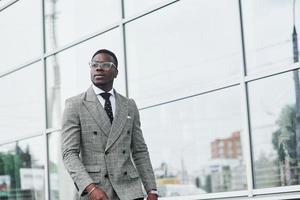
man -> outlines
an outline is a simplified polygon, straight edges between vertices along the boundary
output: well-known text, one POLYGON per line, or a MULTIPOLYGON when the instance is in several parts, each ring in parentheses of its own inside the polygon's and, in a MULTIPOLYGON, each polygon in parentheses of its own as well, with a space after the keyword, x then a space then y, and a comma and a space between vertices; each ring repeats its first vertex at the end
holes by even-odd
POLYGON ((149 156, 148 150, 144 140, 140 126, 139 112, 134 101, 123 96, 116 92, 113 88, 113 83, 118 73, 118 60, 114 53, 108 50, 101 49, 93 55, 90 65, 90 70, 92 85, 87 91, 74 97, 67 99, 63 117, 62 132, 62 154, 64 163, 66 168, 73 180, 79 194, 79 199, 100 200, 140 200, 144 199, 144 193, 142 189, 142 182, 147 194, 147 200, 157 200, 157 193, 155 179, 149 156))

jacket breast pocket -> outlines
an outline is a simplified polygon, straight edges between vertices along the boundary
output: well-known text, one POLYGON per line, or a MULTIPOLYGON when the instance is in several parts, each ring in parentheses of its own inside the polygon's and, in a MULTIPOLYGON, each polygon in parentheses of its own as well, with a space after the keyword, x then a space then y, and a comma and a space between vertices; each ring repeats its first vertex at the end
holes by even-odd
POLYGON ((88 131, 82 131, 82 136, 81 141, 82 139, 83 144, 88 143, 92 144, 93 142, 94 144, 97 135, 94 133, 98 133, 97 132, 96 130, 90 130, 88 131))

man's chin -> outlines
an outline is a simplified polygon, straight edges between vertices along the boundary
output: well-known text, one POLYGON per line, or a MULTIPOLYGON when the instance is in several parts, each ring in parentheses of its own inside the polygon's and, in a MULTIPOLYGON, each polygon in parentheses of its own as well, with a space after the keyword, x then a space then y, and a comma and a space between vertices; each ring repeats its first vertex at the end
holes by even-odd
POLYGON ((103 85, 105 81, 100 79, 94 79, 92 80, 93 84, 97 86, 98 85, 103 85))
POLYGON ((112 85, 113 83, 108 82, 104 81, 94 80, 91 82, 97 87, 102 89, 103 88, 107 88, 112 87, 112 85))

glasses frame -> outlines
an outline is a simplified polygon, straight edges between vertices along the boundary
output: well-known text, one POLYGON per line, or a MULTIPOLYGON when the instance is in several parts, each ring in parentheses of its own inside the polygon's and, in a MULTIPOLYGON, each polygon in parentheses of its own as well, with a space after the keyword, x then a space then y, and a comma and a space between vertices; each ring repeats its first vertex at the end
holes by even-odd
POLYGON ((116 65, 112 62, 105 62, 91 61, 90 63, 89 61, 89 66, 94 69, 98 68, 99 66, 101 69, 108 70, 112 68, 115 68, 117 71, 117 69, 116 65), (109 67, 104 67, 103 68, 104 64, 109 64, 109 67), (97 66, 93 66, 93 64, 97 64, 97 66))

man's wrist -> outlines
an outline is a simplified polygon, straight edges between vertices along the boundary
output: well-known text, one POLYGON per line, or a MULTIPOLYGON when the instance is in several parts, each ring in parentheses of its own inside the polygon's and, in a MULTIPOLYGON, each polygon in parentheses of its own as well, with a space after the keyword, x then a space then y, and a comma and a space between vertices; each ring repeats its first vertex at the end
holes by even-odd
POLYGON ((88 192, 87 196, 90 196, 92 193, 97 187, 95 186, 88 192))
POLYGON ((93 189, 94 191, 93 187, 94 188, 97 186, 93 183, 91 184, 89 184, 85 189, 86 193, 91 193, 89 192, 93 189))

